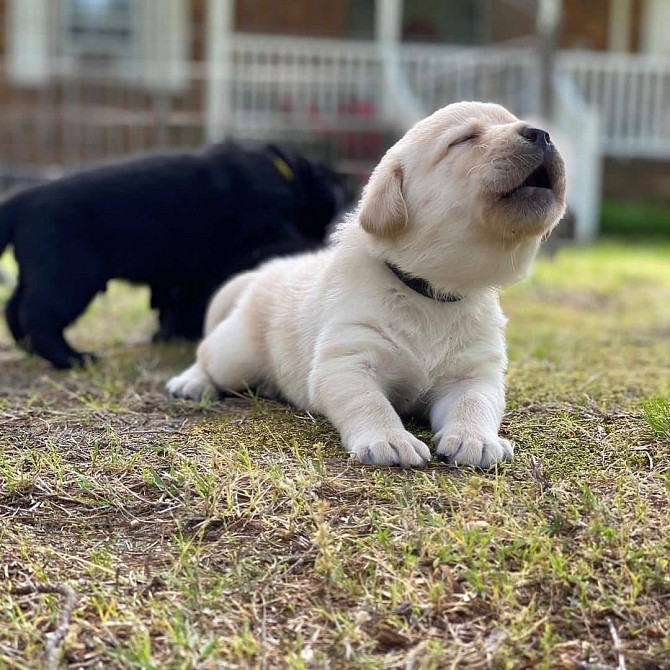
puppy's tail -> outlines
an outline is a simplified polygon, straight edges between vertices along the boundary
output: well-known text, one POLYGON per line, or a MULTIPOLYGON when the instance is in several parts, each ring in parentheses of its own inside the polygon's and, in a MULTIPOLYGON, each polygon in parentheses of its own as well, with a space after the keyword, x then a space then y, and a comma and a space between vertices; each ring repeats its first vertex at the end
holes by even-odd
POLYGON ((11 202, 0 204, 0 256, 2 255, 6 247, 12 242, 14 231, 14 226, 15 218, 12 211, 11 202))
POLYGON ((236 304, 239 298, 246 288, 256 275, 256 271, 249 271, 240 274, 227 281, 213 296, 208 306, 206 315, 204 332, 205 336, 209 335, 219 323, 225 319, 236 304))

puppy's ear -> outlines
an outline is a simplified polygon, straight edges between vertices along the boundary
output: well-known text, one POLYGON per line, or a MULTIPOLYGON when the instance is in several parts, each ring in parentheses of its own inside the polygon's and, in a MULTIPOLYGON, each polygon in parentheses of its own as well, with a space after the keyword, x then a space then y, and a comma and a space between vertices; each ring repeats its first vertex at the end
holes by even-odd
POLYGON ((359 216, 359 221, 362 228, 368 233, 384 237, 391 237, 397 234, 408 225, 408 214, 406 204, 402 194, 403 178, 402 166, 395 160, 380 163, 372 175, 363 195, 359 216))

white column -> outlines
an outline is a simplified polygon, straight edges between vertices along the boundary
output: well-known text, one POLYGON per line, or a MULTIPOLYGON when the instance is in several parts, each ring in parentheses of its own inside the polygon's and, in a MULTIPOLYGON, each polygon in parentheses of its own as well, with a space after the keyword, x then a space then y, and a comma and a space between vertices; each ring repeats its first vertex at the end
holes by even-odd
POLYGON ((207 81, 206 135, 209 142, 218 141, 224 137, 230 124, 230 83, 231 59, 229 46, 230 38, 234 28, 234 0, 208 0, 206 18, 206 33, 207 81))
POLYGON ((558 34, 562 13, 562 0, 539 0, 536 21, 536 31, 538 40, 540 87, 539 95, 540 113, 545 119, 551 119, 555 113, 554 102, 554 83, 553 79, 554 69, 554 56, 557 45, 558 34))
POLYGON ((610 0, 610 6, 608 32, 608 50, 618 52, 630 52, 631 18, 631 0, 610 0))
POLYGON ((670 54, 670 40, 668 40, 668 27, 670 24, 670 2, 667 0, 647 0, 643 6, 643 11, 641 37, 641 51, 645 53, 659 55, 666 55, 670 54))
POLYGON ((397 112, 397 103, 394 103, 395 94, 395 72, 397 68, 397 46, 401 36, 402 18, 402 0, 375 0, 375 30, 374 34, 382 61, 383 76, 381 98, 381 113, 384 120, 389 121, 393 119, 397 112))
POLYGON ((420 104, 407 85, 404 78, 399 57, 403 14, 403 0, 376 0, 375 11, 375 38, 382 62, 383 82, 381 105, 382 119, 398 130, 403 132, 426 114, 420 104))
POLYGON ((186 0, 161 0, 161 3, 145 2, 140 4, 142 30, 141 35, 142 44, 141 53, 145 63, 143 76, 147 87, 159 90, 175 91, 182 90, 188 83, 189 75, 190 39, 190 19, 186 0))
POLYGON ((35 86, 42 84, 48 79, 50 63, 53 56, 49 31, 50 5, 49 0, 10 0, 8 6, 7 36, 8 46, 8 72, 12 82, 20 85, 35 86))
POLYGON ((375 38, 377 42, 383 45, 395 44, 399 42, 401 38, 403 8, 403 4, 402 0, 376 0, 375 7, 375 38))

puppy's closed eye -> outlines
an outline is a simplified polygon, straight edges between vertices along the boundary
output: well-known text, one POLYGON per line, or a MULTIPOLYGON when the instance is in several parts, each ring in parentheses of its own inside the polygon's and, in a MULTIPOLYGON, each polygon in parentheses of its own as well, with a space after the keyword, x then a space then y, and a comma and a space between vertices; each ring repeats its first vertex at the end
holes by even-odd
POLYGON ((470 132, 457 139, 450 144, 451 147, 458 145, 466 143, 475 140, 479 138, 479 132, 470 132))
POLYGON ((472 128, 471 128, 463 132, 463 134, 447 144, 443 144, 432 165, 439 165, 449 154, 453 147, 466 145, 479 139, 481 132, 472 128))

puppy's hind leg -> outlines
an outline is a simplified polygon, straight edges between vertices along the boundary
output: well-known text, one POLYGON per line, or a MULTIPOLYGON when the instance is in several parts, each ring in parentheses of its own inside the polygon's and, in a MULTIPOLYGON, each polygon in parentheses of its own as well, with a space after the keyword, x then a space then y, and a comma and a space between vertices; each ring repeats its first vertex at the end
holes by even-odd
POLYGON ((218 391, 228 391, 242 390, 256 385, 260 368, 259 353, 253 345, 253 338, 241 315, 240 310, 235 310, 208 335, 198 348, 197 359, 193 365, 167 383, 167 390, 171 396, 199 400, 204 397, 215 396, 218 391))
POLYGON ((81 353, 73 349, 64 339, 63 330, 81 314, 95 293, 94 289, 86 291, 80 290, 78 295, 73 291, 69 294, 59 288, 53 292, 59 295, 68 295, 68 302, 57 307, 51 304, 48 295, 26 289, 21 295, 18 308, 18 322, 28 342, 28 348, 52 363, 57 369, 67 369, 73 366, 84 366, 85 362, 97 360, 95 355, 87 352, 81 353))
POLYGON ((5 310, 6 319, 10 331, 17 344, 26 350, 30 350, 29 342, 26 337, 26 333, 20 322, 20 304, 22 299, 22 295, 24 291, 24 287, 19 283, 6 305, 5 310))
POLYGON ((214 293, 209 302, 205 319, 204 330, 206 336, 213 331, 217 325, 223 321, 231 312, 237 303, 244 291, 257 274, 255 271, 249 271, 240 274, 229 280, 214 293))

